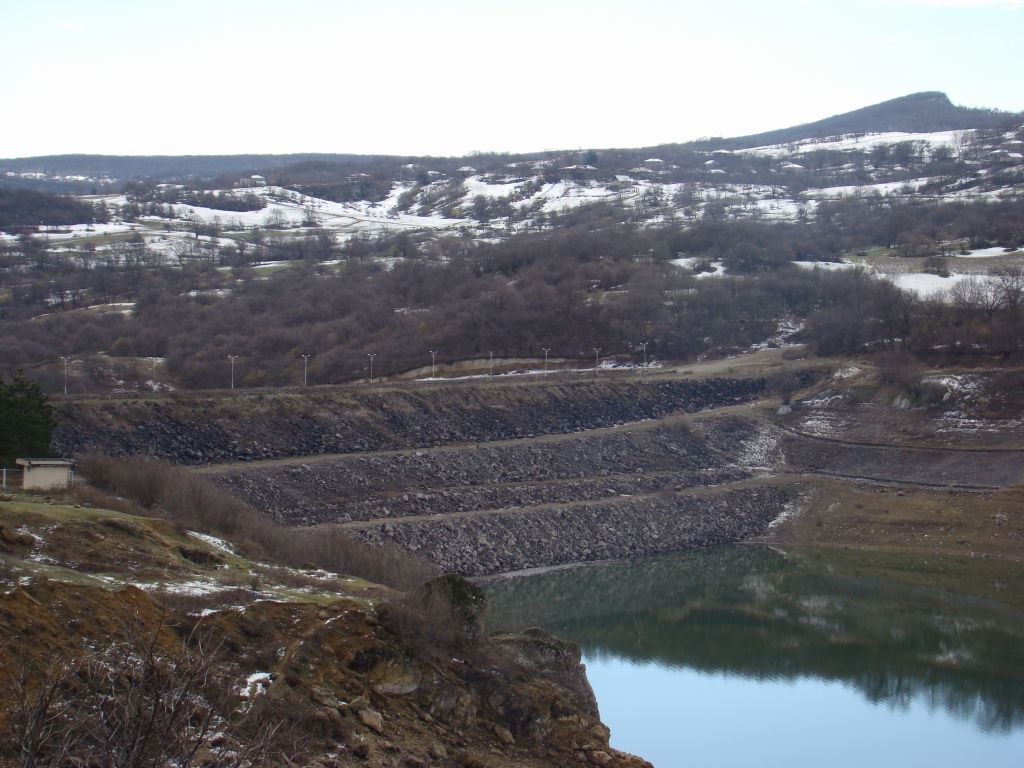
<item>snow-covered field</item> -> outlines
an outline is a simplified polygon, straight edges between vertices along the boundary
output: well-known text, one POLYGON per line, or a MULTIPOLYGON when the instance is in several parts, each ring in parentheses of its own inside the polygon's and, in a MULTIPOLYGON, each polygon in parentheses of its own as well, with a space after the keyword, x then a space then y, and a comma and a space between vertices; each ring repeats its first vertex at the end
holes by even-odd
POLYGON ((912 292, 923 298, 940 298, 952 288, 965 280, 976 280, 982 283, 989 283, 994 282, 995 278, 984 275, 952 274, 947 277, 924 273, 906 273, 883 275, 899 287, 912 292))
POLYGON ((901 193, 912 194, 925 185, 935 180, 930 178, 919 178, 903 181, 878 183, 863 185, 852 185, 829 187, 808 190, 802 194, 809 199, 834 199, 846 197, 862 197, 874 195, 884 196, 901 193))
POLYGON ((842 151, 848 152, 854 150, 868 151, 880 145, 890 145, 905 142, 920 142, 932 148, 941 146, 952 147, 956 145, 956 131, 940 131, 928 133, 913 133, 897 132, 850 134, 822 139, 808 139, 792 143, 771 145, 739 150, 736 154, 745 154, 776 157, 804 154, 821 150, 842 151))
POLYGON ((1011 255, 1017 256, 1024 255, 1024 251, 1008 249, 1001 247, 988 247, 990 248, 975 249, 965 253, 961 253, 957 254, 957 258, 987 258, 1011 255))

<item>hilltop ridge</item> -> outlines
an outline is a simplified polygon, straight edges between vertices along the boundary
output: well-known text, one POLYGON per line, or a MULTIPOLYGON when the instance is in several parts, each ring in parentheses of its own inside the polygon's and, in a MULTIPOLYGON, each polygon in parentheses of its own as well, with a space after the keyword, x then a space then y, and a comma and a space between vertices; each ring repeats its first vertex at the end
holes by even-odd
POLYGON ((724 139, 712 139, 694 144, 730 149, 754 147, 762 145, 787 143, 807 139, 854 133, 879 133, 890 132, 929 133, 939 131, 1011 127, 1021 120, 1021 114, 981 108, 971 108, 954 105, 945 93, 936 91, 914 93, 800 125, 754 134, 724 139))
MULTIPOLYGON (((117 156, 82 153, 0 159, 0 185, 30 182, 56 177, 68 185, 88 179, 126 181, 148 179, 178 182, 190 180, 213 180, 222 175, 264 172, 294 166, 341 165, 356 173, 362 165, 367 171, 382 165, 396 169, 408 165, 427 165, 450 173, 467 164, 478 166, 500 161, 497 167, 508 162, 542 161, 564 154, 564 150, 527 153, 487 152, 461 156, 441 157, 401 155, 364 155, 349 153, 301 153, 281 154, 117 156)), ((807 123, 739 137, 718 137, 634 148, 594 148, 590 151, 612 156, 625 156, 642 161, 647 155, 666 150, 696 150, 737 149, 852 133, 879 133, 890 132, 929 133, 938 131, 980 129, 1009 129, 1024 121, 1022 114, 954 105, 945 93, 932 91, 911 94, 807 123)))

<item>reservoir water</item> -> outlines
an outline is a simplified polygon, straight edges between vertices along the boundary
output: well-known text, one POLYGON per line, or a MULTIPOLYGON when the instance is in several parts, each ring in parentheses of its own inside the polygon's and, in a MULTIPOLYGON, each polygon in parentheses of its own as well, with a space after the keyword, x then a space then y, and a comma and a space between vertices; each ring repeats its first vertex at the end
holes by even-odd
POLYGON ((771 766, 849 768, 897 766, 1016 768, 1024 767, 1024 618, 1021 568, 957 561, 912 561, 900 556, 779 550, 762 546, 738 546, 707 552, 693 552, 629 563, 610 563, 496 581, 488 585, 490 630, 539 626, 580 645, 604 721, 612 730, 611 746, 643 756, 658 768, 681 766, 771 766), (958 582, 970 588, 970 594, 956 590, 958 582))

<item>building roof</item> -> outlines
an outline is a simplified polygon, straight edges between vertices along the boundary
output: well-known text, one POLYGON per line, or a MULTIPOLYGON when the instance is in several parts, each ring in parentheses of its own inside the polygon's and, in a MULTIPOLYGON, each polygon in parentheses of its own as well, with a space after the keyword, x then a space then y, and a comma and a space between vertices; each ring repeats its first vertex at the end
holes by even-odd
POLYGON ((43 458, 17 458, 16 463, 27 468, 48 466, 55 467, 74 467, 74 461, 65 459, 43 458))

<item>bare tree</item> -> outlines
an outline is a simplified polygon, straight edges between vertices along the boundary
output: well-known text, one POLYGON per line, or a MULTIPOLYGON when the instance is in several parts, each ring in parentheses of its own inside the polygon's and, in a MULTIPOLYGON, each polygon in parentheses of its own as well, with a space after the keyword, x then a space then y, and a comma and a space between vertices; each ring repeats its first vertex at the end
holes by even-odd
POLYGON ((1019 319, 1024 306, 1024 271, 1019 267, 1008 267, 999 269, 993 271, 996 280, 995 287, 1002 307, 1013 320, 1019 319))
POLYGON ((109 768, 189 768, 202 750, 220 768, 255 768, 265 763, 279 729, 279 722, 272 721, 264 708, 262 722, 248 723, 248 738, 212 740, 215 733, 226 728, 227 722, 207 694, 226 687, 216 674, 217 649, 207 649, 195 629, 175 653, 165 650, 167 627, 162 616, 155 628, 147 628, 139 619, 124 629, 124 637, 107 648, 60 655, 51 660, 42 676, 28 674, 26 664, 14 681, 14 702, 7 718, 19 748, 19 768, 49 768, 81 764, 100 765, 109 768))
POLYGON ((972 131, 961 130, 954 132, 952 140, 953 146, 953 151, 957 159, 963 162, 967 160, 971 152, 973 141, 972 131))
POLYGON ((63 765, 80 740, 81 734, 67 727, 67 722, 77 720, 78 706, 77 699, 65 695, 65 691, 76 666, 73 660, 59 655, 48 662, 41 676, 33 675, 25 659, 18 660, 16 673, 10 679, 11 704, 6 719, 17 747, 19 768, 35 768, 39 766, 63 765))

